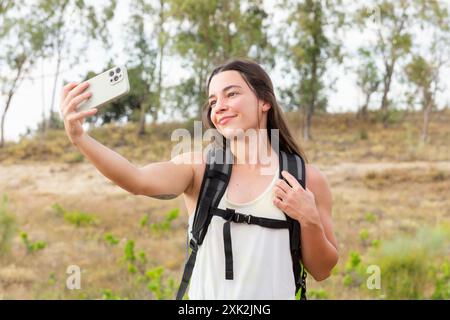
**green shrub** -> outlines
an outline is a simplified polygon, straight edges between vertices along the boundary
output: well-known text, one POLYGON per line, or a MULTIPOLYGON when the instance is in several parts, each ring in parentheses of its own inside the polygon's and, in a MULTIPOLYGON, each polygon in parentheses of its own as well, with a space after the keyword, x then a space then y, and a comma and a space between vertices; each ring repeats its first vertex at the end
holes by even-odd
POLYGON ((141 227, 144 227, 148 225, 149 217, 146 213, 141 219, 139 223, 141 227))
POLYGON ((162 222, 152 223, 149 227, 154 231, 166 231, 170 229, 172 221, 176 219, 179 215, 179 210, 180 209, 176 208, 167 213, 163 221, 162 222))
POLYGON ((102 299, 105 300, 128 300, 128 299, 112 292, 113 291, 109 289, 105 289, 103 290, 102 291, 102 299))
POLYGON ((368 222, 375 222, 377 217, 376 216, 375 214, 371 212, 367 212, 365 215, 365 220, 368 222))
POLYGON ((61 217, 67 222, 76 226, 76 227, 80 227, 97 223, 97 219, 94 214, 84 212, 79 210, 69 211, 64 208, 58 203, 54 203, 52 206, 53 211, 56 216, 61 217))
POLYGON ((440 278, 435 279, 431 271, 436 264, 442 263, 442 257, 448 257, 448 247, 450 243, 450 233, 448 229, 440 227, 435 229, 427 228, 420 229, 415 236, 401 236, 391 241, 383 241, 378 250, 375 250, 373 263, 379 266, 381 270, 382 288, 383 295, 388 299, 416 299, 431 298, 426 296, 426 288, 433 285, 436 285, 435 297, 445 296, 445 280, 438 279, 445 279, 445 271, 441 273, 440 278))
POLYGON ((105 242, 112 246, 117 245, 119 242, 120 241, 116 238, 110 233, 106 233, 104 236, 104 238, 105 242))
POLYGON ((95 216, 91 214, 76 210, 75 211, 69 212, 65 212, 64 217, 65 221, 78 227, 89 225, 96 223, 97 220, 95 216))
POLYGON ((20 237, 25 246, 27 250, 27 253, 32 253, 36 251, 43 250, 46 246, 47 245, 46 242, 42 241, 38 241, 32 242, 28 239, 28 235, 27 233, 22 231, 20 234, 20 237))
POLYGON ((0 204, 0 256, 9 252, 11 247, 11 242, 16 232, 16 227, 15 216, 7 210, 8 202, 8 198, 6 194, 3 194, 2 201, 0 204))
POLYGON ((450 298, 450 263, 449 261, 445 261, 438 269, 437 267, 437 272, 435 272, 436 277, 435 282, 435 289, 432 295, 432 299, 439 300, 449 300, 450 298))
POLYGON ((167 277, 166 279, 163 277, 164 269, 163 267, 155 267, 157 268, 147 270, 144 276, 148 279, 147 287, 152 293, 155 299, 160 300, 169 299, 173 299, 175 292, 176 288, 174 279, 171 277, 167 277))
POLYGON ((315 299, 320 300, 325 299, 329 299, 329 295, 324 289, 320 289, 318 290, 309 290, 307 293, 308 298, 311 299, 315 299))
POLYGON ((364 129, 360 129, 358 133, 358 136, 360 140, 366 140, 368 139, 368 135, 367 130, 363 128, 364 129))
POLYGON ((368 240, 369 236, 369 233, 367 229, 362 229, 361 231, 360 229, 359 236, 360 240, 364 242, 364 243, 368 240))

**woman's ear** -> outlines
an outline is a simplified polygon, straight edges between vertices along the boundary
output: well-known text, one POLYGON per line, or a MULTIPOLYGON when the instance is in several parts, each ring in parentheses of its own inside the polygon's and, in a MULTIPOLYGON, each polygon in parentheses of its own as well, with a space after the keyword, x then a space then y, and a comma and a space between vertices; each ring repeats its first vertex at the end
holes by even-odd
POLYGON ((270 104, 266 102, 262 102, 261 109, 264 112, 268 112, 270 110, 271 106, 270 104))

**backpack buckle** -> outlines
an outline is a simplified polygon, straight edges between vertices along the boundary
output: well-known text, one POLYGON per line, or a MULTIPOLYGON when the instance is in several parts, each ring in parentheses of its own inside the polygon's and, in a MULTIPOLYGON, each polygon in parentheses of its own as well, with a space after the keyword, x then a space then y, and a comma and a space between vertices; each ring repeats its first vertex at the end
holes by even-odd
POLYGON ((244 214, 240 214, 238 213, 236 214, 235 215, 235 220, 233 220, 237 223, 245 223, 250 224, 251 220, 251 215, 244 214))
POLYGON ((190 247, 194 252, 198 250, 198 245, 197 241, 193 238, 192 238, 189 243, 190 247))

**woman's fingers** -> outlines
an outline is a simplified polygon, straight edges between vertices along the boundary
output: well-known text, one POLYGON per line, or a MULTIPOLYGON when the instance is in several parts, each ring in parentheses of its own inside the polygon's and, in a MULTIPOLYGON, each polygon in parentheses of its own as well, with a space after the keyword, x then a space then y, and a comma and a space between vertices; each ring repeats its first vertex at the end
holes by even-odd
POLYGON ((72 111, 76 111, 77 107, 84 101, 89 99, 91 97, 92 93, 90 92, 86 92, 84 93, 79 95, 74 98, 69 102, 65 111, 64 116, 71 113, 72 111))
POLYGON ((294 176, 293 176, 288 172, 284 170, 281 173, 284 178, 285 178, 292 188, 296 188, 302 190, 303 190, 303 188, 294 176))
POLYGON ((67 84, 62 88, 60 104, 61 104, 61 111, 63 111, 64 106, 63 102, 64 102, 67 96, 72 89, 78 85, 78 83, 74 82, 72 82, 67 84))
POLYGON ((291 187, 286 183, 287 182, 281 179, 278 179, 277 183, 276 181, 276 186, 277 186, 285 192, 288 192, 291 187))
POLYGON ((65 99, 63 104, 67 106, 68 103, 75 97, 81 94, 89 85, 89 83, 88 82, 84 82, 80 84, 79 84, 74 88, 71 89, 67 95, 65 99))
POLYGON ((274 192, 274 193, 277 198, 284 199, 285 195, 286 197, 286 192, 280 188, 276 186, 275 185, 274 192))
POLYGON ((99 110, 95 108, 89 110, 76 113, 74 113, 68 116, 69 120, 68 118, 69 122, 71 122, 77 120, 79 120, 85 117, 93 115, 99 110))

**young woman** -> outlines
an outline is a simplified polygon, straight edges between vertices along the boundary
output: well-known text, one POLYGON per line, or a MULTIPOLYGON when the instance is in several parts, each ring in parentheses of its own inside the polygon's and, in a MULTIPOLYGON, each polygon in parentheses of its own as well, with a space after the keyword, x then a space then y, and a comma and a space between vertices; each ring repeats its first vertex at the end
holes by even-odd
MULTIPOLYGON (((215 128, 229 143, 234 159, 232 172, 227 189, 219 204, 219 209, 231 208, 251 215, 286 221, 285 214, 301 224, 301 253, 303 265, 316 281, 326 280, 338 260, 337 242, 334 235, 331 216, 332 200, 329 185, 324 175, 314 166, 306 164, 306 189, 302 187, 292 175, 283 170, 282 175, 287 181, 278 178, 279 160, 268 135, 256 144, 242 136, 242 132, 253 130, 260 132, 266 128, 269 135, 271 129, 279 129, 279 149, 297 154, 306 160, 304 153, 291 135, 281 109, 276 100, 272 83, 268 75, 257 63, 239 58, 216 68, 208 79, 207 88, 208 101, 204 106, 203 121, 206 127, 215 128), (265 148, 266 159, 261 159, 261 148, 265 148), (267 170, 267 159, 271 163, 267 170)), ((269 229, 253 225, 232 224, 234 276, 232 280, 226 279, 223 275, 225 261, 222 229, 225 222, 221 217, 213 216, 203 243, 199 248, 188 295, 190 299, 295 299, 295 288, 289 244, 289 232, 285 229, 269 229)), ((189 224, 191 229, 205 168, 205 161, 202 152, 192 152, 179 155, 168 161, 152 163, 142 167, 137 167, 115 152, 90 137, 82 128, 83 119, 96 113, 96 109, 83 112, 76 112, 77 105, 89 98, 89 93, 83 93, 88 83, 70 83, 63 88, 61 106, 66 132, 70 140, 96 167, 102 174, 124 189, 136 195, 145 195, 159 199, 168 199, 183 195, 189 215, 189 224)))

